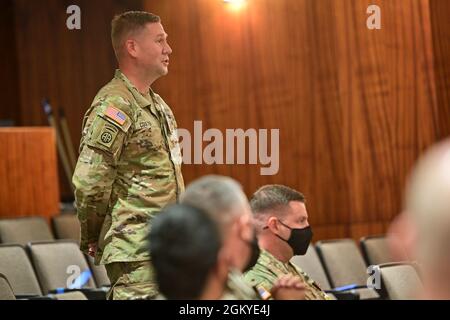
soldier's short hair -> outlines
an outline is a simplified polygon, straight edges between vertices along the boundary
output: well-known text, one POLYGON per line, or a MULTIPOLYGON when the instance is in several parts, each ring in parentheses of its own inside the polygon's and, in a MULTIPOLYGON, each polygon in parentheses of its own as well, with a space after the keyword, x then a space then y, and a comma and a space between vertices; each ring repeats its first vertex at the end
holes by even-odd
POLYGON ((130 11, 117 15, 114 17, 111 23, 111 35, 112 45, 117 59, 119 59, 122 51, 124 42, 128 36, 140 31, 149 23, 157 23, 161 21, 160 17, 154 14, 148 12, 142 11, 130 11))
POLYGON ((187 187, 184 193, 181 197, 180 202, 202 209, 214 219, 219 224, 221 231, 225 230, 233 218, 243 213, 243 210, 246 205, 248 210, 248 201, 246 196, 243 191, 241 186, 238 182, 231 178, 217 175, 208 175, 193 182, 187 187))
POLYGON ((291 201, 298 201, 304 203, 306 202, 305 196, 301 193, 289 187, 282 185, 273 184, 271 185, 266 185, 258 189, 253 195, 250 201, 251 209, 254 215, 265 214, 269 212, 284 212, 284 209, 288 207, 291 201))
POLYGON ((149 238, 151 259, 155 272, 155 276, 160 292, 168 299, 185 299, 190 300, 199 298, 204 290, 207 283, 207 279, 211 271, 217 263, 218 253, 221 247, 221 238, 216 225, 211 218, 202 210, 185 205, 178 204, 169 207, 162 211, 153 221, 149 238))

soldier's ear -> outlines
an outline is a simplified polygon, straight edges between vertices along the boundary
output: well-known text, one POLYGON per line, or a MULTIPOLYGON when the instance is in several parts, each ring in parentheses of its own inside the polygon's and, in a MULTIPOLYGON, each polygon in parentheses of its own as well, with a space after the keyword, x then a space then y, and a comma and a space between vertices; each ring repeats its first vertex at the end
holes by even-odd
POLYGON ((268 229, 273 232, 277 232, 279 227, 277 221, 278 219, 275 217, 272 216, 268 218, 267 223, 267 229, 268 229))
POLYGON ((125 50, 131 57, 135 58, 137 57, 137 53, 138 49, 137 48, 137 44, 135 40, 131 39, 126 39, 124 45, 125 50))

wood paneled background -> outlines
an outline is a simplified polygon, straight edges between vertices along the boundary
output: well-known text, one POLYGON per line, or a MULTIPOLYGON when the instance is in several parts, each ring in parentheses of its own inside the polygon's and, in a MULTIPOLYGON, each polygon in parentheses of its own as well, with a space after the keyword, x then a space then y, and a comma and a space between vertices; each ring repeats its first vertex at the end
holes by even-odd
MULTIPOLYGON (((74 141, 79 141, 82 116, 98 89, 111 78, 116 65, 109 41, 109 24, 114 13, 132 9, 145 9, 161 16, 173 50, 169 75, 159 80, 154 87, 172 107, 180 127, 192 130, 194 119, 203 121, 203 129, 280 129, 280 170, 276 176, 260 176, 260 165, 184 165, 185 182, 208 173, 224 174, 238 179, 249 195, 264 183, 283 183, 300 190, 307 196, 310 219, 317 239, 363 235, 384 232, 391 219, 401 210, 403 185, 410 168, 423 149, 450 133, 450 65, 449 28, 450 2, 443 0, 251 0, 241 11, 232 11, 221 0, 114 0, 46 1, 8 0, 0 4, 14 13, 14 26, 8 25, 11 34, 3 31, 0 36, 14 38, 15 50, 0 48, 0 57, 9 57, 14 67, 8 66, 9 74, 1 76, 2 83, 16 78, 5 96, 21 125, 41 125, 47 122, 40 108, 40 100, 47 95, 55 107, 63 108, 69 120, 74 141), (71 3, 80 5, 82 12, 82 29, 77 32, 65 29, 66 9, 71 3), (368 30, 366 9, 371 3, 381 6, 382 30, 368 30)), ((69 188, 62 185, 63 195, 70 196, 69 188)), ((8 115, 3 106, 0 116, 8 115)))
POLYGON ((44 216, 49 222, 51 217, 59 212, 59 190, 57 182, 58 178, 56 169, 57 165, 55 135, 54 130, 50 128, 33 128, 21 127, 19 128, 0 128, 0 153, 2 157, 0 163, 0 218, 8 218, 33 215, 44 216))

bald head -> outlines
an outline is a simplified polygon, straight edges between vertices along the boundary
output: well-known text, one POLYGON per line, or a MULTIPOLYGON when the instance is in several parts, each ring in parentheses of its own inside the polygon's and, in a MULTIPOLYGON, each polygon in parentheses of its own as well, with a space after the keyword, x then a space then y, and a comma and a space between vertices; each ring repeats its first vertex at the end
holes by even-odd
POLYGON ((416 239, 415 251, 416 257, 423 264, 432 268, 438 267, 445 268, 450 275, 450 140, 446 140, 430 148, 419 161, 409 179, 406 191, 405 198, 406 215, 414 225, 417 234, 416 239))

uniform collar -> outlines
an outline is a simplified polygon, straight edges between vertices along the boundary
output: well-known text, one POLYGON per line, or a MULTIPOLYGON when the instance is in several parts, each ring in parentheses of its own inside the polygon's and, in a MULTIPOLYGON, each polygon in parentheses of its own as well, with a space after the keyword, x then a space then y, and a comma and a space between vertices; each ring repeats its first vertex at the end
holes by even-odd
POLYGON ((129 91, 131 92, 137 103, 141 108, 145 108, 150 106, 151 110, 155 108, 154 103, 155 100, 156 102, 156 98, 155 94, 151 88, 149 88, 149 91, 150 99, 142 95, 139 91, 123 73, 120 69, 116 69, 115 74, 115 78, 123 82, 129 91))
POLYGON ((289 270, 290 262, 285 263, 279 260, 266 250, 261 250, 260 259, 259 257, 258 263, 260 262, 264 265, 268 266, 269 265, 275 266, 278 268, 289 270))

